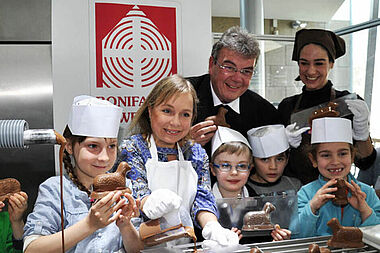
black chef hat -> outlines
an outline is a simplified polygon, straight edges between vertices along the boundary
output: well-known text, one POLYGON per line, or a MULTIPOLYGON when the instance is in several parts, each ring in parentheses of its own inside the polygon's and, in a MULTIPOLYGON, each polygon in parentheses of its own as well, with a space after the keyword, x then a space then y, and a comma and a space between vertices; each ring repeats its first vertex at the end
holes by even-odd
MULTIPOLYGON (((311 43, 319 45, 326 49, 328 53, 334 60, 344 55, 346 51, 345 48, 345 41, 340 37, 331 31, 320 29, 302 29, 296 33, 293 51, 292 60, 298 61, 301 49, 306 45, 311 43)), ((299 75, 295 80, 300 81, 299 75)))
POLYGON ((320 29, 302 29, 296 33, 292 59, 293 60, 298 62, 301 49, 306 45, 311 43, 323 46, 334 60, 340 57, 345 54, 346 50, 345 49, 345 41, 340 37, 331 31, 320 29))

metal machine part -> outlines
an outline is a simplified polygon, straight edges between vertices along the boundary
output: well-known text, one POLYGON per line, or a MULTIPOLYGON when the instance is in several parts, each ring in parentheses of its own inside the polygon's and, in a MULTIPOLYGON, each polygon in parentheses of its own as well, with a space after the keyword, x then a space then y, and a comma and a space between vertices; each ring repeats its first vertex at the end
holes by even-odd
POLYGON ((26 148, 30 145, 35 144, 57 144, 56 135, 53 129, 37 129, 29 130, 29 124, 24 120, 0 120, 0 148, 26 148))
MULTIPOLYGON (((279 253, 308 253, 309 245, 314 243, 321 247, 327 247, 327 241, 332 236, 322 236, 318 237, 314 237, 298 239, 284 240, 286 241, 271 242, 248 244, 242 245, 241 249, 232 252, 249 253, 251 248, 257 248, 266 253, 270 253, 274 252, 279 253)), ((359 252, 376 253, 380 252, 380 245, 368 244, 366 240, 363 239, 365 245, 363 248, 359 248, 332 249, 331 252, 334 253, 355 253, 359 252)), ((161 252, 173 253, 182 252, 194 252, 194 244, 185 244, 183 245, 179 245, 169 248, 164 248, 161 252)), ((197 243, 197 248, 199 253, 201 252, 205 253, 213 251, 203 250, 201 246, 202 243, 197 243)), ((141 252, 152 252, 154 251, 144 250, 141 252)))

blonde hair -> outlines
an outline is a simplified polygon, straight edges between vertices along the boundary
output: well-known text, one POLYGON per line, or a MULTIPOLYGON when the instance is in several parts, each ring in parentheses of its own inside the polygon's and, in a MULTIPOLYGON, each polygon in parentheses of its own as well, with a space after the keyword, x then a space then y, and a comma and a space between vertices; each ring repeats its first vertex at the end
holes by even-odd
POLYGON ((239 155, 243 153, 248 153, 249 160, 249 164, 252 164, 253 160, 252 152, 250 148, 245 144, 241 142, 237 141, 233 141, 231 142, 223 143, 213 154, 211 157, 210 162, 212 163, 214 162, 216 157, 220 154, 226 152, 229 154, 232 154, 239 155))
MULTIPOLYGON (((196 92, 190 82, 183 78, 182 76, 176 74, 164 78, 158 82, 149 94, 141 107, 139 108, 134 117, 129 128, 130 132, 133 134, 146 134, 146 137, 150 136, 152 132, 151 124, 149 114, 149 108, 153 109, 154 107, 159 105, 169 100, 174 96, 181 94, 188 93, 192 95, 193 101, 193 108, 192 123, 196 117, 197 113, 197 105, 198 101, 197 97, 196 92)), ((189 139, 190 135, 184 138, 189 139)))

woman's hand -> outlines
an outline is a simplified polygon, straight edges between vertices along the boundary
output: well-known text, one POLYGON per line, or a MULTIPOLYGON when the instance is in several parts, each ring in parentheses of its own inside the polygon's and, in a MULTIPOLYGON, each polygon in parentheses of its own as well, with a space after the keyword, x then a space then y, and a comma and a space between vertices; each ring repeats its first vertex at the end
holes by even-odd
POLYGON ((135 201, 131 195, 127 193, 126 192, 123 196, 127 198, 128 202, 123 207, 122 205, 121 210, 122 210, 119 217, 116 221, 116 224, 119 228, 124 225, 128 225, 128 223, 132 217, 138 217, 140 214, 139 210, 141 202, 138 198, 136 201, 135 201))
POLYGON ((243 237, 241 232, 242 231, 237 228, 233 227, 232 226, 231 231, 237 234, 239 239, 239 240, 243 237))
POLYGON ((347 187, 350 189, 351 193, 351 197, 348 197, 348 201, 351 206, 356 209, 361 213, 361 217, 363 222, 372 214, 372 210, 369 206, 366 201, 366 193, 362 191, 358 184, 357 184, 352 180, 351 179, 351 184, 346 181, 345 182, 347 187))
POLYGON ((28 202, 28 197, 26 193, 21 191, 22 192, 12 194, 9 199, 8 203, 9 203, 8 207, 9 219, 11 223, 16 222, 20 222, 23 220, 23 216, 28 207, 27 200, 28 202))
POLYGON ((330 193, 337 191, 337 187, 335 187, 329 188, 338 182, 337 181, 336 179, 332 179, 330 180, 318 190, 310 202, 310 207, 313 214, 316 214, 319 209, 329 200, 334 198, 336 196, 333 194, 330 193))
POLYGON ((121 207, 125 204, 126 200, 121 198, 122 193, 119 191, 115 192, 110 192, 104 197, 96 201, 94 205, 90 209, 89 213, 87 217, 88 223, 90 227, 97 229, 102 228, 117 220, 120 215, 122 211, 121 207))
POLYGON ((279 228, 281 227, 277 224, 276 223, 275 228, 271 233, 271 235, 273 239, 273 241, 278 241, 290 239, 291 235, 291 231, 290 230, 279 228))

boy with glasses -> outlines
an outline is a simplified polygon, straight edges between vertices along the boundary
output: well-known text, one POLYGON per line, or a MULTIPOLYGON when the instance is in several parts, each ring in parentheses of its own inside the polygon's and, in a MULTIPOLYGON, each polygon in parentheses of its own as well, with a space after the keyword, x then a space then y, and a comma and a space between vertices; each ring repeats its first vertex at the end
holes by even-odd
POLYGON ((219 126, 212 140, 212 155, 210 161, 210 166, 212 174, 217 178, 217 182, 214 185, 212 191, 216 199, 223 198, 248 197, 248 192, 244 185, 246 184, 250 173, 252 161, 252 153, 248 142, 246 138, 238 132, 229 128, 219 126))
MULTIPOLYGON (((217 177, 217 181, 214 185, 212 191, 216 199, 225 198, 242 198, 249 197, 249 193, 245 185, 247 182, 252 166, 253 161, 251 148, 246 138, 238 132, 229 128, 219 126, 212 140, 212 155, 210 161, 210 166, 212 174, 217 177)), ((277 225, 276 225, 270 236, 257 238, 256 239, 265 241, 270 240, 281 240, 290 239, 291 233, 289 230, 281 228, 277 225)), ((232 227, 232 231, 237 231, 237 228, 232 227)), ((248 237, 244 242, 250 242, 248 237)))

